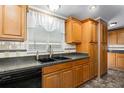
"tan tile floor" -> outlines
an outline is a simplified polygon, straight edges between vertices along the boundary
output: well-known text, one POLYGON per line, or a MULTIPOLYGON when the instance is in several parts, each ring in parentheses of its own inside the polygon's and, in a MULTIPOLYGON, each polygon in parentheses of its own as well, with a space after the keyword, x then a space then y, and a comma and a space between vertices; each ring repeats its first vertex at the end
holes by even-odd
POLYGON ((124 72, 115 70, 108 70, 108 73, 105 75, 99 80, 98 79, 98 78, 92 80, 87 82, 79 87, 82 88, 124 88, 124 72))

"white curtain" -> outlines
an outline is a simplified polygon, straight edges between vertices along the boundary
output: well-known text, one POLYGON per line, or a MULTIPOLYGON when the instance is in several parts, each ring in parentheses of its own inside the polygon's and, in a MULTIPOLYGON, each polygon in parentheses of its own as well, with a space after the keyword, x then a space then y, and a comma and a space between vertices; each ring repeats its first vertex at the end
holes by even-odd
POLYGON ((30 10, 28 14, 28 23, 29 27, 41 27, 42 26, 45 30, 50 32, 55 31, 61 31, 59 32, 64 33, 64 28, 63 30, 64 26, 63 28, 64 24, 64 20, 58 18, 45 14, 37 12, 30 10))

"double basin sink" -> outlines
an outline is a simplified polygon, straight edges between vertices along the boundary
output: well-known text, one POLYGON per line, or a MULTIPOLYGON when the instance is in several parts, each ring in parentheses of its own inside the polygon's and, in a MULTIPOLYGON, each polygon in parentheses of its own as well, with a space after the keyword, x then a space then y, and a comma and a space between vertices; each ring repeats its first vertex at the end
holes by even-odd
POLYGON ((66 57, 62 57, 58 56, 57 57, 47 58, 42 58, 38 60, 43 63, 49 62, 52 62, 62 60, 66 60, 71 58, 66 57))

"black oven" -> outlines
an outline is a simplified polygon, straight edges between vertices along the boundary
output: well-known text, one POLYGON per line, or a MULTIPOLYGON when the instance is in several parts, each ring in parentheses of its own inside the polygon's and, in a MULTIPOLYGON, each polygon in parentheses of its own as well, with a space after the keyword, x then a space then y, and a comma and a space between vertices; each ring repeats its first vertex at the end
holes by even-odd
POLYGON ((0 76, 0 88, 41 88, 41 70, 39 69, 29 69, 31 70, 27 69, 29 70, 18 71, 10 73, 9 73, 5 75, 0 76))

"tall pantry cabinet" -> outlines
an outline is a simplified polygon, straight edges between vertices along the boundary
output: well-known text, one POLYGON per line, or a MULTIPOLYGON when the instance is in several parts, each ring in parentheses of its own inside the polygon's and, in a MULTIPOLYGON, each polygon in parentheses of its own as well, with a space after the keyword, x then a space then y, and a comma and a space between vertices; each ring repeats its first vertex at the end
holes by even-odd
POLYGON ((99 51, 98 53, 99 55, 98 59, 99 57, 98 61, 99 59, 99 63, 100 65, 99 70, 100 72, 99 73, 101 76, 105 74, 106 72, 107 74, 107 35, 108 35, 107 31, 108 33, 107 28, 107 24, 104 20, 100 19, 96 20, 98 21, 98 32, 99 36, 98 34, 99 40, 99 44, 98 42, 99 48, 98 47, 99 51))
POLYGON ((81 53, 85 53, 84 52, 89 54, 90 58, 90 62, 89 67, 90 71, 89 69, 90 73, 89 71, 90 75, 89 78, 92 78, 96 76, 97 74, 97 67, 98 59, 97 61, 98 57, 98 42, 97 38, 98 40, 97 35, 97 26, 98 22, 90 18, 80 21, 82 22, 81 39, 81 44, 76 45, 76 48, 77 52, 81 53))
POLYGON ((107 23, 104 21, 100 19, 97 20, 97 21, 90 18, 80 21, 82 22, 81 39, 81 44, 76 45, 76 48, 77 52, 82 53, 84 53, 85 52, 89 54, 90 58, 90 73, 91 77, 90 75, 91 78, 94 77, 92 73, 94 73, 94 75, 97 75, 99 71, 99 74, 100 76, 106 73, 107 71, 107 23), (98 59, 99 57, 99 61, 98 59), (99 66, 98 64, 99 62, 99 66))

